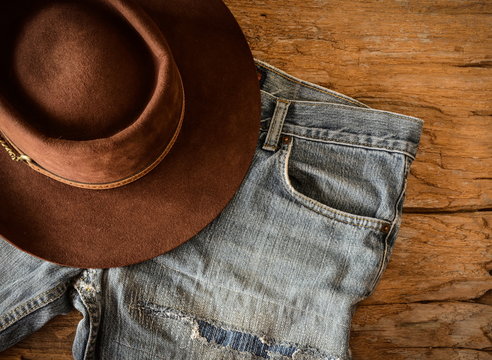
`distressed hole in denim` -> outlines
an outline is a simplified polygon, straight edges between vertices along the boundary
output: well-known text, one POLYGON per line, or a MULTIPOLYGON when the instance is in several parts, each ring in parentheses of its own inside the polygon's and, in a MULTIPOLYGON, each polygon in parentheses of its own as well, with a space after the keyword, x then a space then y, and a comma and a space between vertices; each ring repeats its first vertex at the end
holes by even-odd
POLYGON ((309 347, 301 347, 297 344, 289 343, 279 343, 272 339, 252 334, 244 331, 228 329, 220 325, 213 321, 197 318, 192 315, 170 307, 155 304, 149 302, 139 301, 132 307, 151 315, 173 320, 180 321, 191 326, 191 338, 216 346, 235 350, 239 352, 246 352, 267 359, 317 360, 343 360, 340 357, 324 353, 317 349, 309 347))
POLYGON ((292 357, 297 348, 293 346, 287 346, 275 344, 269 344, 263 341, 260 337, 246 333, 237 331, 224 329, 202 320, 198 320, 198 331, 200 336, 211 342, 243 352, 248 352, 260 357, 269 359, 271 353, 275 353, 289 357, 292 357))

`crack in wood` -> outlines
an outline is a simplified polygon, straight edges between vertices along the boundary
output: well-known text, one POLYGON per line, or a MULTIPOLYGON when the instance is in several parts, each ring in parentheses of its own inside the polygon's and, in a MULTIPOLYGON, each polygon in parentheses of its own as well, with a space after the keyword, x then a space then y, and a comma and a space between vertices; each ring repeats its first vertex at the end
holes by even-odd
POLYGON ((472 62, 464 64, 454 65, 457 67, 465 67, 484 68, 492 68, 492 60, 478 60, 480 61, 472 62))
POLYGON ((438 215, 439 214, 443 214, 448 215, 448 214, 471 213, 488 212, 492 211, 492 208, 484 207, 485 208, 480 207, 474 208, 430 208, 412 207, 410 208, 404 208, 403 211, 404 214, 428 214, 432 215, 434 214, 438 215))
POLYGON ((381 346, 378 348, 385 349, 441 349, 462 350, 468 350, 484 352, 489 353, 487 352, 492 352, 492 349, 487 347, 485 348, 462 347, 458 346, 454 347, 446 346, 400 346, 396 347, 392 346, 381 346))
MULTIPOLYGON (((435 304, 479 304, 487 306, 490 304, 477 301, 486 296, 492 295, 492 288, 485 293, 475 298, 464 300, 451 300, 453 299, 448 300, 444 299, 434 300, 424 300, 401 302, 378 302, 367 304, 363 303, 363 302, 358 305, 359 308, 378 306, 385 306, 402 305, 435 304)), ((492 281, 490 285, 492 286, 492 281)))

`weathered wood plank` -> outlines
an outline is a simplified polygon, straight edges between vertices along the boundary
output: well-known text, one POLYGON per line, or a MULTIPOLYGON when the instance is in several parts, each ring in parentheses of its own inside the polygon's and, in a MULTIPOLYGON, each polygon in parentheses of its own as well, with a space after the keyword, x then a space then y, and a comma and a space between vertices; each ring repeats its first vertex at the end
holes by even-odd
POLYGON ((427 1, 389 1, 257 0, 245 1, 226 0, 246 34, 254 55, 299 77, 320 84, 358 99, 373 107, 419 117, 426 121, 418 155, 411 172, 406 208, 414 210, 441 210, 480 209, 492 207, 492 40, 492 2, 447 0, 427 1))
POLYGON ((440 214, 404 214, 402 230, 394 248, 391 260, 373 295, 357 307, 352 326, 352 345, 356 359, 393 359, 492 359, 492 265, 491 212, 440 214))
POLYGON ((356 355, 354 356, 354 360, 363 360, 367 359, 376 360, 384 359, 399 360, 406 360, 410 359, 415 360, 491 360, 492 356, 490 352, 456 348, 432 348, 434 347, 425 348, 421 347, 409 348, 397 347, 399 348, 380 348, 376 349, 370 348, 363 351, 356 350, 356 355))
POLYGON ((354 318, 352 329, 352 346, 355 359, 415 359, 415 354, 424 359, 435 359, 426 355, 429 348, 436 348, 468 350, 468 355, 473 354, 477 357, 480 352, 483 358, 492 349, 492 307, 487 305, 462 302, 438 302, 426 304, 397 304, 361 306, 354 318), (387 353, 378 354, 379 349, 387 349, 395 351, 390 358, 387 353), (410 354, 401 353, 398 349, 408 349, 412 350, 410 354), (421 353, 417 349, 422 349, 421 353))
POLYGON ((371 297, 364 301, 364 304, 399 303, 405 303, 423 301, 470 300, 478 300, 488 291, 492 291, 492 228, 492 212, 441 214, 436 215, 426 214, 404 214, 402 221, 402 226, 391 256, 390 261, 376 290, 371 297))

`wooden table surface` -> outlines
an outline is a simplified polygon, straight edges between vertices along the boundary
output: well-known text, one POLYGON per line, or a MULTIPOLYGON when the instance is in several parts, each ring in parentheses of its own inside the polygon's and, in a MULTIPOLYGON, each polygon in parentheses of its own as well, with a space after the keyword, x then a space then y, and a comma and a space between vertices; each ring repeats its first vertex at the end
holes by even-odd
MULTIPOLYGON (((254 56, 299 77, 353 97, 375 108, 419 117, 425 121, 419 152, 411 169, 402 225, 389 265, 374 294, 358 306, 353 322, 351 340, 354 359, 415 360, 492 359, 492 242, 491 238, 492 202, 492 1, 456 0, 373 0, 367 1, 317 0, 226 0, 228 5, 245 32, 254 56)), ((41 330, 0 355, 1 360, 25 359, 71 359, 71 347, 79 314, 74 310, 70 315, 55 318, 41 330)))

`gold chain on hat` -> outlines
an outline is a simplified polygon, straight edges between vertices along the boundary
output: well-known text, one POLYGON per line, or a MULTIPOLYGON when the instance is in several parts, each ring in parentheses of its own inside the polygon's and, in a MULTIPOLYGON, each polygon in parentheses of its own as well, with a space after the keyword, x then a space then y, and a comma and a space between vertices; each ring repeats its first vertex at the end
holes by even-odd
POLYGON ((9 155, 13 161, 20 161, 31 162, 31 158, 26 155, 21 153, 16 149, 19 153, 18 155, 15 151, 14 151, 9 143, 2 137, 1 132, 0 135, 0 144, 9 155))

